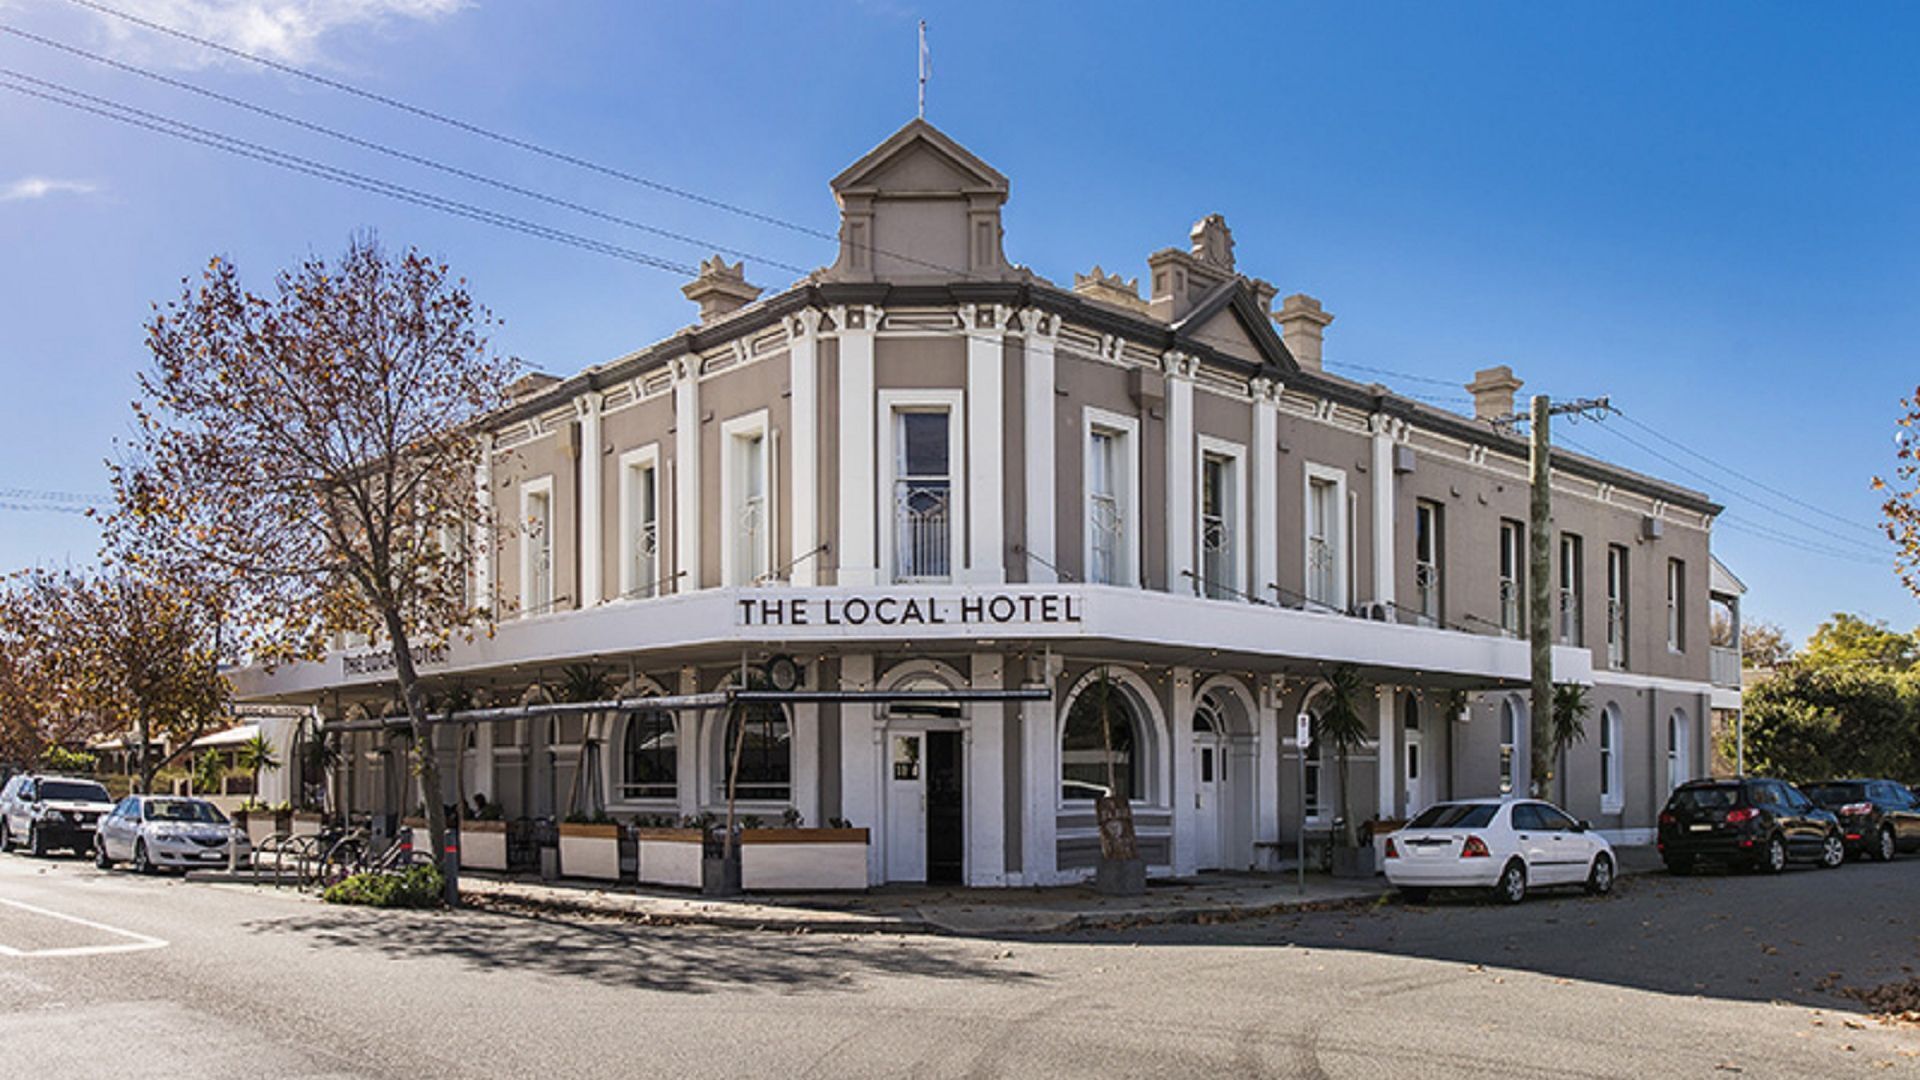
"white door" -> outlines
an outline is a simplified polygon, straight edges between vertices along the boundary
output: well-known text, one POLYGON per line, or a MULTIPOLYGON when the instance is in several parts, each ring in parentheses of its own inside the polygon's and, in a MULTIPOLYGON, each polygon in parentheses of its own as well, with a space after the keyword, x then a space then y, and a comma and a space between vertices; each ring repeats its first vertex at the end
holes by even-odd
POLYGON ((1424 775, 1425 766, 1423 741, 1419 731, 1407 731, 1405 735, 1404 764, 1405 816, 1410 819, 1425 808, 1424 775))
POLYGON ((1220 814, 1223 765, 1220 740, 1217 735, 1196 732, 1192 751, 1195 800, 1195 867, 1201 869, 1217 868, 1221 865, 1220 814))
POLYGON ((927 844, 926 812, 925 741, 923 732, 892 733, 889 737, 890 752, 887 812, 886 879, 892 881, 925 881, 927 844))

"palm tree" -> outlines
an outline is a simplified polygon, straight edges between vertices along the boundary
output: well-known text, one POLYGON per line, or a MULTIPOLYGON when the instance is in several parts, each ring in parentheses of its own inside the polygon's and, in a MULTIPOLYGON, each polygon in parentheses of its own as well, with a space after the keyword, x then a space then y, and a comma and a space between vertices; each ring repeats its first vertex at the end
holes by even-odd
POLYGON ((236 748, 236 762, 238 767, 250 773, 252 778, 251 799, 259 803, 260 775, 264 770, 280 768, 280 761, 276 758, 273 744, 260 732, 256 731, 254 735, 236 748))
POLYGON ((1563 804, 1566 800, 1565 757, 1568 747, 1585 739, 1584 720, 1591 712, 1588 687, 1571 683, 1559 683, 1554 686, 1552 697, 1552 709, 1549 722, 1549 748, 1556 763, 1556 769, 1560 774, 1560 799, 1563 804))
MULTIPOLYGON (((563 667, 561 680, 548 691, 556 701, 566 703, 588 703, 608 700, 613 692, 611 675, 586 663, 578 663, 563 667)), ((589 773, 594 769, 597 759, 597 741, 589 737, 584 739, 580 758, 576 765, 564 819, 573 816, 577 808, 583 780, 591 780, 589 773)))
POLYGON ((223 778, 227 770, 224 754, 216 749, 205 749, 195 763, 192 776, 192 787, 195 794, 206 795, 219 794, 223 778))
POLYGON ((1360 704, 1365 685, 1357 668, 1339 664, 1326 675, 1326 685, 1320 699, 1323 703, 1316 719, 1313 743, 1331 747, 1335 753, 1339 788, 1339 807, 1342 826, 1341 843, 1348 848, 1359 846, 1358 834, 1349 806, 1349 762, 1352 752, 1362 747, 1370 731, 1360 704))

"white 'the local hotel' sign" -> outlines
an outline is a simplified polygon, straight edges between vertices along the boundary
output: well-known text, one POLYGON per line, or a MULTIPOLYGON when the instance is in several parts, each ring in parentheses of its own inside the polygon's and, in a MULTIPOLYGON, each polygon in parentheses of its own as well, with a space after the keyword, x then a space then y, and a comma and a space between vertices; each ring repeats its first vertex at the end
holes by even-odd
POLYGON ((763 597, 742 597, 735 602, 738 625, 759 627, 864 626, 1003 626, 1033 624, 1077 624, 1083 621, 1084 598, 1070 593, 1042 592, 989 592, 942 596, 901 594, 827 596, 773 594, 763 597))

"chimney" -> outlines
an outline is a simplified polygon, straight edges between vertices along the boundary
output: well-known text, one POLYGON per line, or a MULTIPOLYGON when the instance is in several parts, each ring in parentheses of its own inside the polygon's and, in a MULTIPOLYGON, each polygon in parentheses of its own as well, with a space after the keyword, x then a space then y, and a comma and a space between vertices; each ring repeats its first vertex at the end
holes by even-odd
POLYGON ((1324 329, 1335 317, 1324 311, 1319 301, 1304 294, 1295 294, 1285 298, 1280 311, 1271 315, 1281 328, 1282 341, 1297 363, 1304 369, 1318 370, 1322 369, 1322 350, 1324 329))
POLYGON ((1474 414, 1476 419, 1490 421, 1512 416, 1514 411, 1515 394, 1525 383, 1514 376, 1509 366, 1501 365, 1477 371, 1473 380, 1464 386, 1474 398, 1474 414))
POLYGON ((745 306, 758 298, 763 290, 747 283, 744 278, 743 261, 730 266, 717 254, 701 263, 698 276, 682 288, 684 296, 700 305, 700 320, 703 325, 710 323, 745 306))

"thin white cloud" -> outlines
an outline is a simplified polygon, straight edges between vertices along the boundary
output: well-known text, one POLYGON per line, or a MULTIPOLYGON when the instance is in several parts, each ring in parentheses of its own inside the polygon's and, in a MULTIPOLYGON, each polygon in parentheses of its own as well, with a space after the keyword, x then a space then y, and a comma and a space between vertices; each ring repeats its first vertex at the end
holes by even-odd
MULTIPOLYGON (((129 15, 242 51, 291 64, 328 65, 328 49, 344 35, 355 31, 380 30, 411 22, 434 22, 469 6, 470 0, 106 0, 107 4, 129 15)), ((180 68, 200 68, 232 61, 216 52, 111 15, 95 12, 92 19, 106 46, 120 58, 180 68)))
POLYGON ((98 190, 98 185, 85 181, 29 176, 12 182, 0 188, 0 202, 39 199, 56 194, 89 194, 98 190))

